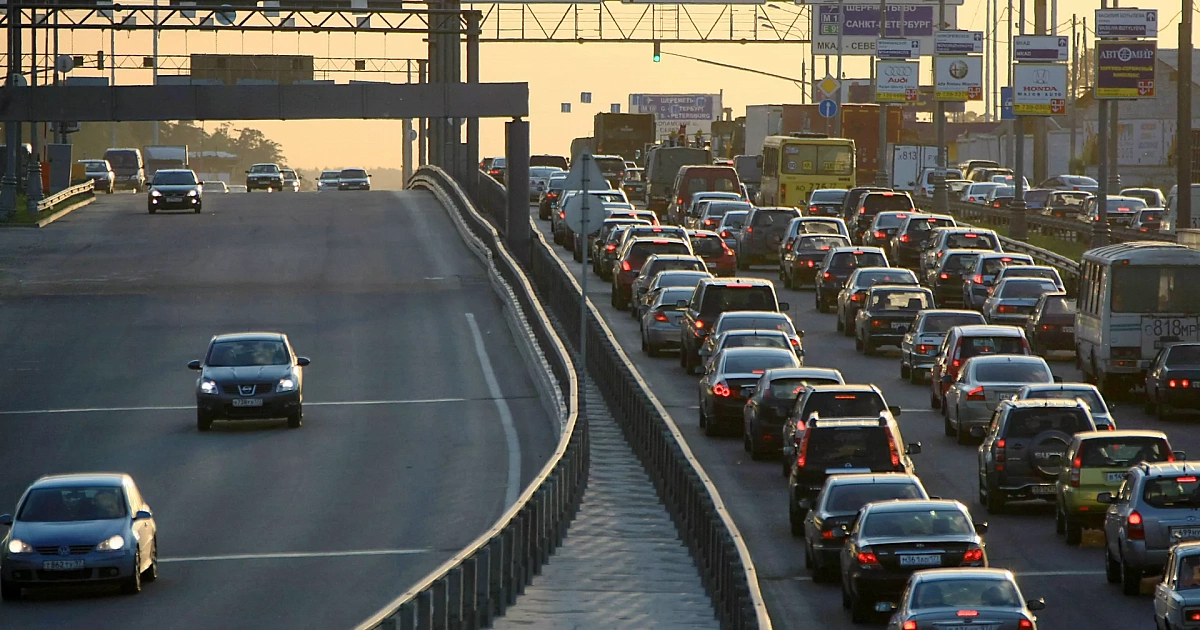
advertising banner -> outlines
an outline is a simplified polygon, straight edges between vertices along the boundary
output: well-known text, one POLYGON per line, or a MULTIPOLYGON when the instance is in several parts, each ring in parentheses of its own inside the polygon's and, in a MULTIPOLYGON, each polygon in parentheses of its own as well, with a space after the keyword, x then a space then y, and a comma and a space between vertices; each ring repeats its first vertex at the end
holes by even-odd
MULTIPOLYGON (((877 4, 863 4, 817 5, 812 34, 814 54, 838 54, 838 30, 844 25, 842 40, 843 54, 874 56, 880 29, 880 8, 877 4)), ((913 4, 887 4, 886 38, 916 38, 920 43, 920 55, 930 55, 934 53, 937 13, 937 6, 913 4)), ((948 29, 954 29, 956 24, 956 7, 947 7, 948 29)))
POLYGON ((1155 97, 1155 72, 1157 45, 1155 41, 1110 41, 1098 40, 1096 44, 1096 80, 1095 97, 1099 99, 1134 99, 1155 97))
POLYGON ((1068 76, 1066 64, 1041 64, 1019 63, 1014 66, 1014 81, 1013 106, 1014 114, 1022 116, 1045 116, 1065 114, 1068 89, 1068 76))
POLYGON ((917 103, 919 94, 919 61, 885 61, 881 60, 877 62, 876 102, 898 104, 917 103))
POLYGON ((982 57, 956 56, 939 56, 934 58, 935 76, 935 100, 946 101, 975 101, 982 100, 982 80, 983 70, 982 57))

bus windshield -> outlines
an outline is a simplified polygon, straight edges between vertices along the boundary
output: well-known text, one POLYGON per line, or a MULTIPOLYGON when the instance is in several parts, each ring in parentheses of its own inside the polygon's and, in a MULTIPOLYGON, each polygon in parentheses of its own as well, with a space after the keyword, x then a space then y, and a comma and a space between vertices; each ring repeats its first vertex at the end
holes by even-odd
POLYGON ((795 175, 849 175, 853 173, 854 159, 851 147, 844 145, 824 145, 789 143, 782 147, 783 157, 780 164, 780 173, 795 175))
POLYGON ((1112 274, 1111 309, 1115 313, 1178 313, 1193 314, 1200 313, 1200 293, 1189 289, 1200 284, 1200 266, 1115 266, 1111 268, 1112 274))

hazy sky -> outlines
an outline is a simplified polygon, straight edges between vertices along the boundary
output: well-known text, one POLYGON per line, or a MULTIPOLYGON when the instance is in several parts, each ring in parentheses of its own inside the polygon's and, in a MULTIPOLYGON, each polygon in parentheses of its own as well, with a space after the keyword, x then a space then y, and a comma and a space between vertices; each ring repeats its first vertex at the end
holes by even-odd
MULTIPOLYGON (((630 92, 669 93, 724 93, 724 106, 733 108, 735 116, 743 115, 747 104, 800 102, 802 90, 790 82, 667 56, 653 64, 651 44, 579 44, 575 43, 489 44, 482 44, 481 74, 483 81, 530 83, 532 149, 536 152, 566 154, 571 138, 591 135, 593 114, 619 102, 625 112, 630 92), (580 91, 594 94, 591 105, 579 103, 580 91), (573 102, 572 114, 560 114, 561 102, 573 102)), ((281 143, 292 167, 303 168, 338 167, 351 165, 400 167, 401 122, 374 121, 254 121, 235 125, 256 126, 281 143)), ((160 37, 160 53, 166 55, 193 52, 309 54, 321 57, 425 57, 425 46, 416 35, 289 34, 279 35, 197 32, 191 33, 169 32, 160 37)), ((810 56, 806 44, 707 44, 683 46, 666 43, 662 49, 799 78, 810 56)), ((1179 3, 1160 0, 1141 0, 1139 7, 1159 9, 1160 48, 1176 47, 1179 3)), ((60 52, 93 53, 102 47, 108 55, 109 37, 81 31, 60 36, 60 52)), ((482 154, 503 154, 504 121, 487 119, 482 126, 482 154)), ((983 0, 967 0, 958 10, 958 28, 980 30, 986 21, 983 0)), ((116 54, 150 55, 149 33, 117 35, 116 54)), ((1072 12, 1091 18, 1099 3, 1063 0, 1058 7, 1059 22, 1069 25, 1072 12)), ((117 70, 117 83, 150 83, 150 73, 139 70, 117 70)), ((867 77, 866 57, 849 57, 843 68, 849 77, 867 77)), ((404 81, 404 77, 363 76, 359 79, 404 81)), ((347 73, 331 76, 340 82, 355 78, 347 73)), ((819 75, 823 75, 824 61, 818 56, 819 75)), ((80 70, 79 75, 95 75, 96 70, 80 70)), ((782 4, 784 10, 794 10, 794 5, 782 4)))

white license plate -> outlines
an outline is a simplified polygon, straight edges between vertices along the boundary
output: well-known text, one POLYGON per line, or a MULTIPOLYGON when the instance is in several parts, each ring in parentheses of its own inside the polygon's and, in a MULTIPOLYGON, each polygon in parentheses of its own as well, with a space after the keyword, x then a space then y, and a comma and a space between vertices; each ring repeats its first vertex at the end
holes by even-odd
POLYGON ((907 324, 901 322, 899 323, 892 323, 890 327, 894 330, 903 331, 907 329, 907 324))
POLYGON ((1112 484, 1116 483, 1120 483, 1125 479, 1127 472, 1108 472, 1105 477, 1106 479, 1106 483, 1112 484))
POLYGON ((1072 326, 1065 326, 1060 330, 1065 333, 1074 333, 1074 327, 1072 326))
POLYGON ((717 267, 717 264, 714 262, 710 262, 706 263, 706 268, 712 269, 717 267))
POLYGON ((948 626, 938 626, 942 630, 999 630, 999 624, 955 624, 948 626))
POLYGON ((1184 540, 1195 540, 1200 539, 1200 527, 1170 527, 1170 533, 1172 537, 1177 537, 1184 540))
POLYGON ((43 570, 74 570, 84 568, 84 560, 54 560, 52 561, 43 561, 43 570))
POLYGON ((1191 386, 1191 388, 1200 388, 1200 380, 1196 381, 1192 381, 1191 386))
POLYGON ((941 554, 926 554, 924 555, 899 555, 899 562, 900 566, 941 566, 941 554))
POLYGON ((1038 495, 1053 495, 1056 491, 1055 486, 1043 485, 1039 486, 1034 486, 1032 490, 1033 494, 1038 495))
POLYGON ((166 197, 166 200, 172 202, 177 202, 182 201, 183 198, 178 196, 173 196, 169 197, 166 197))
POLYGON ((261 407, 263 404, 263 399, 251 398, 244 399, 235 399, 231 402, 234 407, 261 407))

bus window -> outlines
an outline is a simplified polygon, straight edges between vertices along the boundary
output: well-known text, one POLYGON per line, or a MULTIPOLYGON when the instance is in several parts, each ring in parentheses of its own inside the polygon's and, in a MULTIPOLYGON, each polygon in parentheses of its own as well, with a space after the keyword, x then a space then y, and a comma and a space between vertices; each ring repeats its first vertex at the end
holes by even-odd
POLYGON ((1170 267, 1122 266, 1113 268, 1111 308, 1114 313, 1140 312, 1151 313, 1182 313, 1191 314, 1200 313, 1200 295, 1188 288, 1200 285, 1200 267, 1170 267))
POLYGON ((817 159, 819 166, 819 175, 850 175, 853 169, 854 161, 851 149, 847 146, 817 146, 817 159))
POLYGON ((788 144, 783 146, 785 158, 781 166, 781 172, 785 174, 792 174, 809 175, 816 174, 816 163, 818 155, 818 147, 813 145, 806 145, 788 144))

